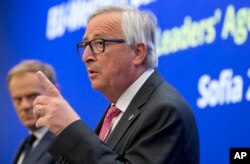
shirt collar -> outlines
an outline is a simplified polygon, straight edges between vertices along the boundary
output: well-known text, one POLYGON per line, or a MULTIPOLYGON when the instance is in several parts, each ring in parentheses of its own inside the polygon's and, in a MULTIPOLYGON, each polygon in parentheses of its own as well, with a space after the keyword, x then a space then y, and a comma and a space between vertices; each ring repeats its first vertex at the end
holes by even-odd
POLYGON ((47 133, 48 129, 44 127, 43 127, 41 128, 40 128, 36 130, 31 132, 32 131, 28 132, 31 134, 32 133, 39 141, 42 137, 43 139, 43 136, 47 133))
POLYGON ((154 69, 149 69, 143 73, 133 84, 129 86, 130 87, 126 89, 124 93, 120 96, 116 104, 115 104, 117 108, 119 108, 122 112, 126 112, 125 111, 132 100, 141 87, 146 81, 149 77, 154 71, 154 69))

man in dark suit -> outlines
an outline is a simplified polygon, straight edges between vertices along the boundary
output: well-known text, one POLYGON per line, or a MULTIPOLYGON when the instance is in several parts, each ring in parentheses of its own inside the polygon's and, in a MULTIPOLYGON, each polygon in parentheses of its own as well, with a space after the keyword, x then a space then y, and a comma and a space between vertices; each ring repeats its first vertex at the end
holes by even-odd
POLYGON ((152 13, 144 11, 140 11, 132 7, 126 6, 107 6, 96 11, 90 16, 82 42, 78 43, 77 47, 82 59, 86 66, 91 83, 93 88, 102 92, 110 102, 110 107, 104 115, 97 128, 95 133, 82 121, 72 108, 63 98, 59 92, 40 71, 37 74, 47 91, 46 96, 38 96, 34 102, 34 114, 37 119, 36 126, 47 126, 54 134, 58 135, 49 152, 62 163, 86 164, 103 163, 127 163, 144 164, 148 163, 165 164, 195 164, 199 163, 199 140, 196 123, 192 111, 180 94, 171 86, 165 82, 156 71, 157 61, 157 57, 155 47, 155 37, 156 21, 155 17, 152 13))
POLYGON ((12 68, 9 72, 7 78, 8 88, 10 92, 16 112, 21 122, 28 130, 30 135, 23 142, 19 148, 15 156, 13 163, 18 164, 49 164, 56 163, 56 160, 48 153, 48 149, 55 138, 54 134, 52 134, 46 127, 38 128, 35 125, 36 121, 33 115, 33 101, 38 95, 42 95, 46 93, 44 88, 41 83, 37 77, 36 72, 40 70, 46 74, 54 85, 55 83, 55 74, 51 66, 42 62, 34 60, 25 60, 20 63, 12 68))

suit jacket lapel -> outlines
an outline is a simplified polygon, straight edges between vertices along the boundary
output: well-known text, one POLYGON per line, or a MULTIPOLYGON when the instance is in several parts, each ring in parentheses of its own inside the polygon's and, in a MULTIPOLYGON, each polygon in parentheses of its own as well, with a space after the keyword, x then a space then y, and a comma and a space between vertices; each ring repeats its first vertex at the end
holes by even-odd
POLYGON ((114 149, 126 131, 129 127, 139 116, 142 111, 140 109, 147 101, 150 96, 157 85, 158 85, 163 81, 160 77, 158 73, 155 71, 148 79, 143 85, 135 96, 132 100, 130 104, 120 120, 115 128, 106 141, 106 143, 110 148, 114 149))
POLYGON ((124 114, 113 131, 108 138, 107 137, 106 143, 111 149, 115 149, 114 148, 122 137, 124 133, 125 133, 128 128, 134 121, 139 116, 140 112, 139 110, 131 108, 128 108, 124 114), (127 111, 129 109, 131 110, 127 111))
POLYGON ((24 148, 24 146, 25 140, 24 140, 21 145, 20 147, 19 145, 19 148, 14 157, 13 163, 16 164, 17 163, 20 156, 24 148))

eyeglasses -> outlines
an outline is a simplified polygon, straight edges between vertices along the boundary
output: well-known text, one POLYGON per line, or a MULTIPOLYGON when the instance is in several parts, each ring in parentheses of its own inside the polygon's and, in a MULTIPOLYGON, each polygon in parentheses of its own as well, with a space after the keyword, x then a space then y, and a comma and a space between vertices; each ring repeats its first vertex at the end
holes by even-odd
POLYGON ((99 54, 104 52, 105 50, 105 48, 106 42, 121 43, 125 43, 125 40, 123 39, 93 39, 93 40, 86 42, 81 42, 77 43, 77 49, 80 56, 82 57, 87 46, 90 46, 90 48, 94 54, 99 54))

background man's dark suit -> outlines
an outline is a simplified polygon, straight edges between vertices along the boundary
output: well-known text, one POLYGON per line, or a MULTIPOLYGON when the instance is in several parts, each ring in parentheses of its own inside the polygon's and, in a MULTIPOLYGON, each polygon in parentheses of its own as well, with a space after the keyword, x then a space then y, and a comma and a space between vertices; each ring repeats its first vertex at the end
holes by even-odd
MULTIPOLYGON (((175 164, 179 163, 188 164, 195 164, 199 163, 199 142, 196 124, 191 110, 183 98, 169 85, 164 82, 158 74, 155 71, 143 85, 135 96, 115 128, 107 140, 105 146, 98 138, 82 121, 76 121, 65 129, 58 137, 50 149, 49 152, 63 163, 85 163, 89 164, 98 163, 112 163, 117 162, 138 163, 151 163, 153 162, 159 164, 161 160, 166 164, 175 164), (108 156, 103 156, 103 154, 111 154, 108 156), (115 155, 112 150, 116 153, 115 155)), ((97 128, 96 133, 98 134, 102 122, 102 120, 97 128)))
MULTIPOLYGON (((34 149, 32 153, 27 161, 29 161, 29 163, 27 164, 50 164, 59 163, 48 153, 48 149, 52 143, 54 141, 55 137, 52 133, 48 131, 38 144, 34 149)), ((20 155, 21 154, 23 149, 24 143, 22 143, 22 144, 19 148, 16 155, 15 154, 14 162, 12 163, 16 164, 20 155)))

